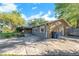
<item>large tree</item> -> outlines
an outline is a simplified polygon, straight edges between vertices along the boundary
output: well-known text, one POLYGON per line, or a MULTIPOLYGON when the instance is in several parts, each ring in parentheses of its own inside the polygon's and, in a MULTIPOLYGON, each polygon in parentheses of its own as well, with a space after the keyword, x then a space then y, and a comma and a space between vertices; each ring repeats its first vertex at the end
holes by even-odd
POLYGON ((55 9, 56 13, 56 14, 58 18, 62 18, 68 21, 72 26, 73 27, 77 27, 79 22, 79 4, 75 3, 69 3, 71 4, 67 3, 60 3, 62 4, 59 3, 54 5, 56 5, 55 9))
POLYGON ((22 18, 20 13, 16 11, 11 11, 13 12, 5 13, 0 13, 0 24, 3 24, 3 26, 7 25, 8 26, 12 28, 10 29, 14 29, 18 26, 23 26, 25 24, 25 20, 22 18))

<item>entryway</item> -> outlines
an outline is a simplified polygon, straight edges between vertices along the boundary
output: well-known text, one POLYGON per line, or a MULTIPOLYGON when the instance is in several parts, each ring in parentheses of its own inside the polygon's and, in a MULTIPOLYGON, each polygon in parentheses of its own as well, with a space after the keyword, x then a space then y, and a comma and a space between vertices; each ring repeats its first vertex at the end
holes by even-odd
POLYGON ((61 34, 61 32, 52 32, 51 35, 51 37, 56 39, 60 38, 61 34))

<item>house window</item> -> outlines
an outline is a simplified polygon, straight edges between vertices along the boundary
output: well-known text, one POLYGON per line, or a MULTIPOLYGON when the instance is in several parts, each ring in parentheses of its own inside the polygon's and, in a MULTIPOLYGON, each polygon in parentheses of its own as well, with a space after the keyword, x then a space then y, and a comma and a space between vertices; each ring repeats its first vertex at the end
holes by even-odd
POLYGON ((40 28, 40 32, 45 32, 45 27, 43 26, 41 27, 40 28))
POLYGON ((41 28, 41 32, 44 32, 44 30, 45 29, 41 28))

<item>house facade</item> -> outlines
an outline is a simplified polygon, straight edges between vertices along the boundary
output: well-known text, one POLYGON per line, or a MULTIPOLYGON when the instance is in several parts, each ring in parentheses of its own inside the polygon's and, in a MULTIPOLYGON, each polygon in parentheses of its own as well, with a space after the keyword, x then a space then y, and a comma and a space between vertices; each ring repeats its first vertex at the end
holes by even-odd
POLYGON ((43 25, 39 26, 32 28, 32 34, 39 36, 42 38, 47 38, 48 36, 48 35, 47 31, 48 33, 47 29, 48 31, 47 27, 48 29, 47 25, 43 25))
POLYGON ((53 34, 53 32, 60 32, 62 36, 63 35, 66 35, 68 27, 69 29, 70 27, 70 25, 64 20, 62 19, 60 20, 49 22, 45 24, 38 26, 32 28, 32 34, 34 34, 42 38, 46 38, 44 39, 48 38, 52 38, 53 34))

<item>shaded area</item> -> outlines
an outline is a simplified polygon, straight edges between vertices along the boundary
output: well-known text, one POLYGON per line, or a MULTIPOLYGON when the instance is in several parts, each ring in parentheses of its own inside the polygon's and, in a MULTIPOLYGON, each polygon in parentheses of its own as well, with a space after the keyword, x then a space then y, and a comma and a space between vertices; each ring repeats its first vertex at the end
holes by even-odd
MULTIPOLYGON (((18 46, 21 46, 20 48, 22 48, 22 46, 24 46, 24 43, 23 40, 15 40, 14 38, 13 40, 12 39, 11 40, 6 41, 0 44, 0 53, 4 53, 8 51, 15 50, 18 46), (12 41, 11 41, 12 40, 12 41)), ((20 50, 20 49, 19 49, 20 50)), ((16 50, 17 51, 17 50, 16 50)))
POLYGON ((4 54, 5 56, 6 53, 11 54, 17 55, 21 55, 20 53, 22 52, 22 56, 23 55, 26 55, 26 47, 24 47, 30 44, 39 40, 39 37, 34 36, 30 34, 26 34, 25 37, 20 37, 12 39, 5 39, 0 41, 0 54, 4 54), (25 51, 23 53, 22 49, 23 50, 25 51), (9 53, 9 51, 10 51, 10 52, 9 53), (19 51, 19 52, 18 53, 18 51, 19 51))

